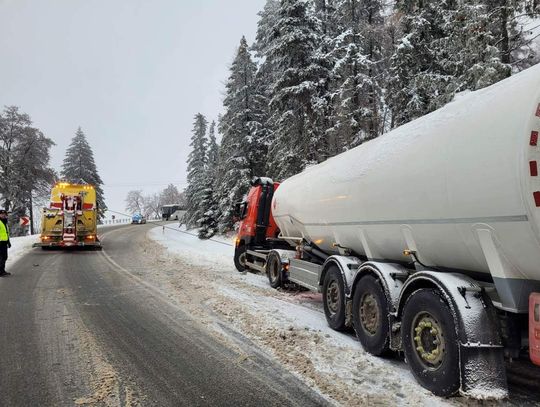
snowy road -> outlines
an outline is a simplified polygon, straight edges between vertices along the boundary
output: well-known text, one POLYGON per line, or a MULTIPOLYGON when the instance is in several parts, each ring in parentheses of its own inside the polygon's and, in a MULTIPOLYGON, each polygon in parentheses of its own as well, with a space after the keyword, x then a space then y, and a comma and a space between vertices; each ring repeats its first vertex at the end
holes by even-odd
MULTIPOLYGON (((68 252, 32 250, 9 266, 13 276, 0 280, 0 307, 2 311, 0 322, 0 406, 57 406, 88 405, 126 406, 145 405, 173 406, 190 405, 325 405, 326 401, 252 345, 240 335, 234 334, 234 341, 241 346, 232 346, 228 333, 217 334, 177 301, 145 278, 165 270, 155 255, 156 244, 146 241, 143 225, 108 229, 103 233, 105 250, 101 252, 85 251, 68 252)), ((188 298, 189 292, 181 300, 194 301, 188 298)))

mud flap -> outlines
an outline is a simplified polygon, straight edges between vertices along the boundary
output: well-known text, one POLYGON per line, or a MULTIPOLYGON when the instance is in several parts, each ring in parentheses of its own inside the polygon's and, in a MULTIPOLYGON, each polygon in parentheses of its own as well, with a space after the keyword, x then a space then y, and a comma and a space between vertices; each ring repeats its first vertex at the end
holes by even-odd
POLYGON ((503 347, 500 346, 488 347, 467 346, 462 344, 460 347, 461 371, 461 385, 460 394, 477 399, 502 399, 508 397, 506 372, 503 347))
POLYGON ((460 356, 460 394, 477 399, 500 399, 508 396, 504 349, 500 333, 501 331, 495 309, 484 288, 480 286, 472 279, 464 275, 456 273, 445 273, 430 271, 423 271, 417 273, 407 281, 402 292, 406 292, 407 286, 419 280, 428 280, 436 285, 444 295, 453 314, 457 334, 460 344, 459 348, 460 356))

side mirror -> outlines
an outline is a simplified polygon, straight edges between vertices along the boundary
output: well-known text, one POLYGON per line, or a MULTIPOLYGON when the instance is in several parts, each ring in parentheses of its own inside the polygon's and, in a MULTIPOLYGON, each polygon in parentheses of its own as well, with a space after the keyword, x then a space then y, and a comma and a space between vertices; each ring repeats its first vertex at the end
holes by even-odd
POLYGON ((239 202, 235 204, 235 206, 233 216, 234 221, 238 221, 239 220, 244 219, 247 213, 247 202, 243 201, 244 202, 239 202))

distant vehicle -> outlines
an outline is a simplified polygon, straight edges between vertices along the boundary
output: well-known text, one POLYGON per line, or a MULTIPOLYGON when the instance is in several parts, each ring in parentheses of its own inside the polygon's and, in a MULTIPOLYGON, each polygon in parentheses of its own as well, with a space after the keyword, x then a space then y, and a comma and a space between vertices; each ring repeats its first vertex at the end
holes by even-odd
POLYGON ((101 244, 97 235, 97 229, 98 209, 95 188, 91 185, 72 184, 64 182, 57 182, 52 189, 49 207, 43 208, 40 243, 34 243, 34 247, 40 247, 44 248, 53 247, 90 246, 101 249, 101 244))
POLYGON ((132 224, 145 224, 146 222, 146 218, 141 214, 134 214, 132 217, 132 224))
POLYGON ((177 210, 170 215, 169 220, 181 220, 186 211, 181 209, 180 209, 178 210, 177 210))
POLYGON ((179 220, 183 213, 183 210, 181 205, 177 204, 169 204, 171 205, 166 205, 162 206, 161 210, 162 214, 162 219, 165 220, 179 220))

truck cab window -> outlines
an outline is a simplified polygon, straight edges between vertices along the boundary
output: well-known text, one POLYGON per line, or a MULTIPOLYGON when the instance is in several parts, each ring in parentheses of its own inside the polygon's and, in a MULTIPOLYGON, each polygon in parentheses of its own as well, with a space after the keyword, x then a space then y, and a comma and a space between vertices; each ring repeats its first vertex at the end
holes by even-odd
POLYGON ((248 206, 246 201, 242 201, 235 204, 234 215, 234 217, 239 219, 240 220, 245 218, 247 214, 247 210, 248 206))

